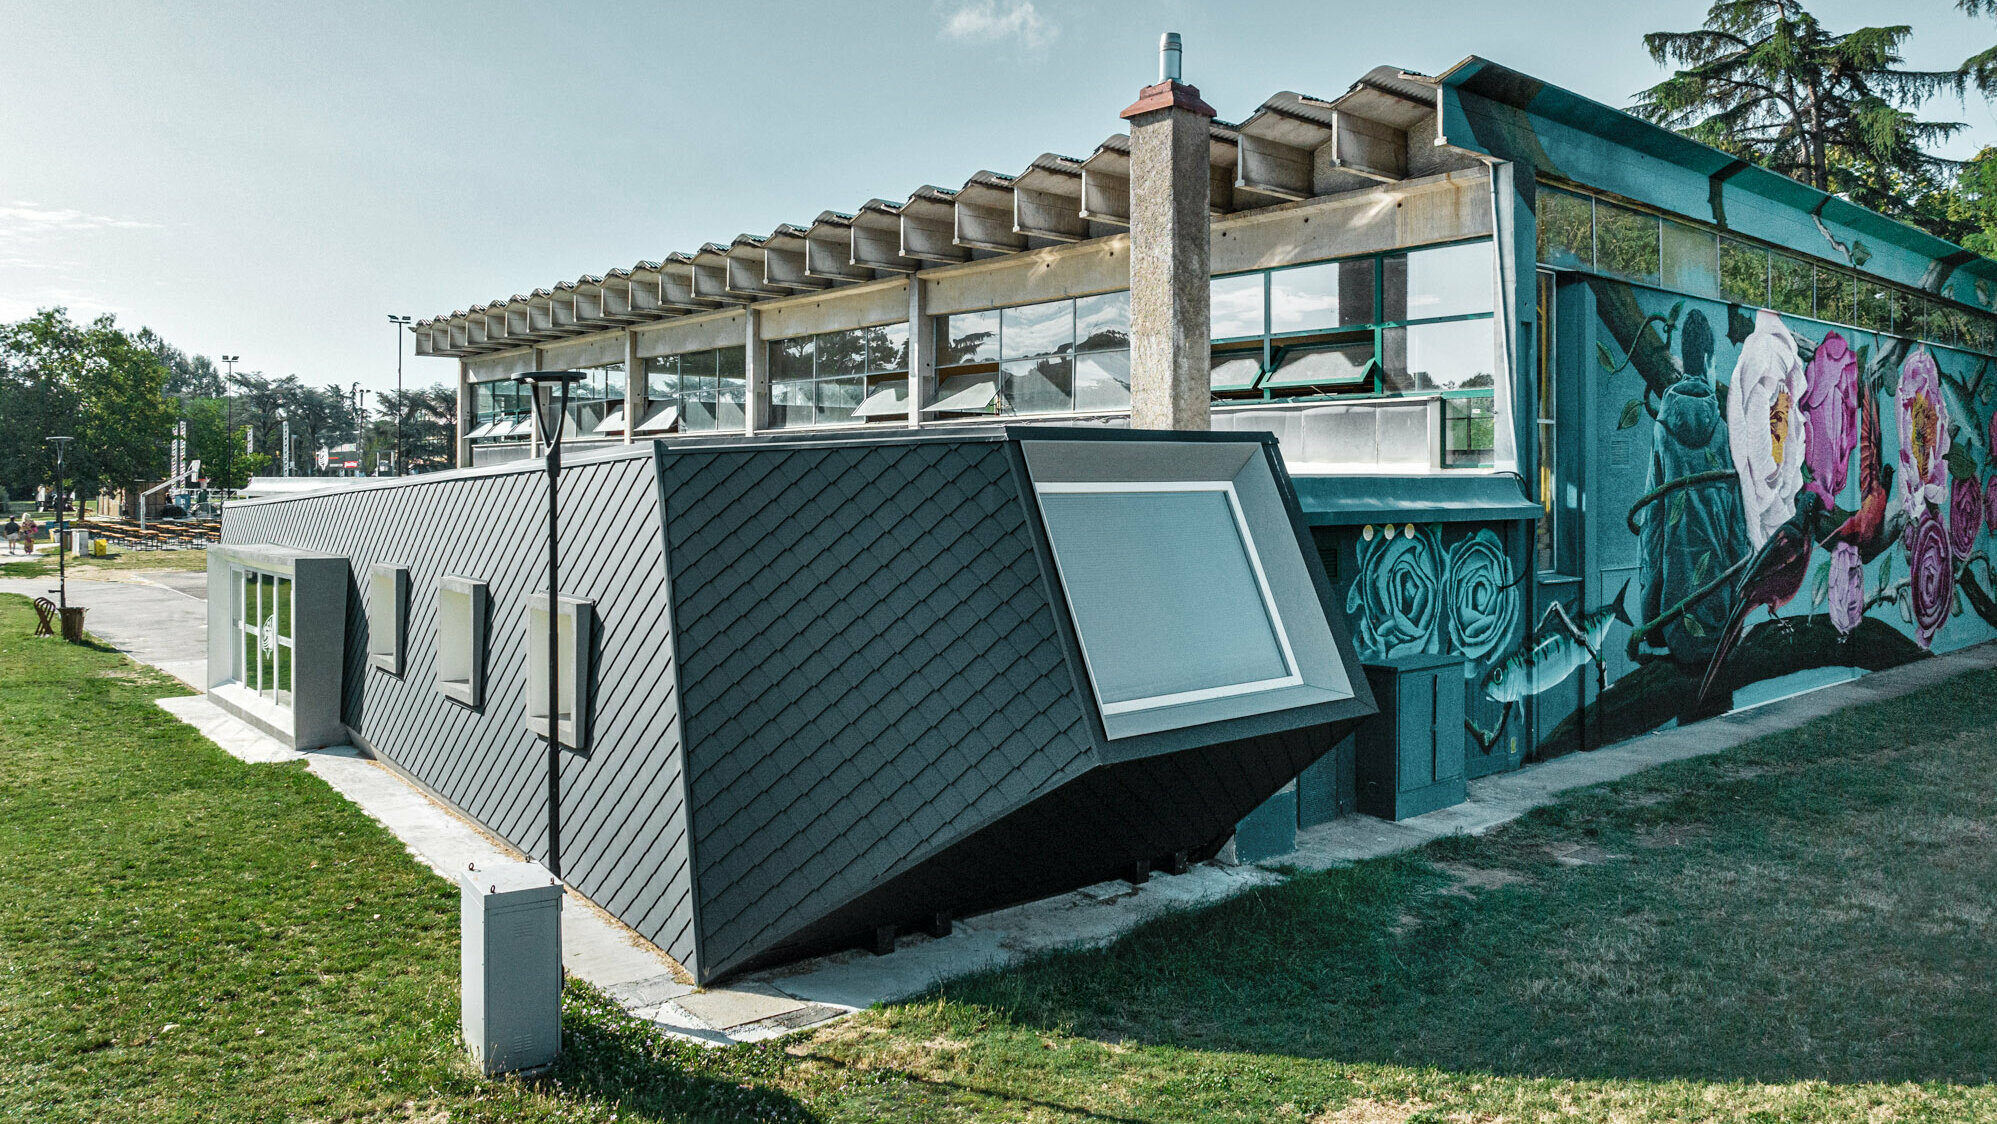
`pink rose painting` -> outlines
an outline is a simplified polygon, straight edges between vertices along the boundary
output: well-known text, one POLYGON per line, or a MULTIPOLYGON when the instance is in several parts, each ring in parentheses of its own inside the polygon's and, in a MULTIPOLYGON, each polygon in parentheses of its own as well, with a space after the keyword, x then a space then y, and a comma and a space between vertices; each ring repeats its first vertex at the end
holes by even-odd
MULTIPOLYGON (((1986 484, 1986 514, 1987 526, 1993 533, 1997 533, 1997 475, 1993 475, 1986 484)), ((1997 414, 1993 414, 1993 418, 1997 418, 1997 414)))
POLYGON ((1805 372, 1806 389, 1803 396, 1806 464, 1811 478, 1803 486, 1821 496, 1827 509, 1833 507, 1847 480, 1850 454, 1856 446, 1859 397, 1857 357, 1841 334, 1831 330, 1825 334, 1805 372))
POLYGON ((1923 513, 1908 532, 1911 606, 1916 641, 1922 649, 1929 649, 1935 636, 1950 615, 1954 594, 1954 563, 1944 528, 1936 512, 1932 509, 1923 513))
POLYGON ((1840 542, 1833 548, 1828 576, 1828 610, 1830 619, 1841 637, 1848 636, 1859 626, 1865 611, 1864 570, 1857 547, 1849 542, 1840 542))
POLYGON ((1966 558, 1972 553, 1976 539, 1983 526, 1987 513, 1983 486, 1972 477, 1952 481, 1948 525, 1950 544, 1956 558, 1966 558))
POLYGON ((1807 438, 1799 407, 1807 388, 1805 372, 1797 353, 1795 339, 1776 313, 1763 309, 1756 314, 1756 326, 1744 343, 1732 376, 1727 402, 1730 447, 1741 485, 1746 527, 1751 547, 1758 550, 1795 512, 1795 498, 1802 488, 1807 438))
POLYGON ((1947 411, 1937 363, 1925 346, 1917 346, 1903 364, 1895 397, 1899 443, 1899 469, 1896 482, 1902 508, 1910 522, 1919 519, 1923 511, 1940 508, 1947 494, 1948 477, 1947 456, 1950 446, 1947 411))

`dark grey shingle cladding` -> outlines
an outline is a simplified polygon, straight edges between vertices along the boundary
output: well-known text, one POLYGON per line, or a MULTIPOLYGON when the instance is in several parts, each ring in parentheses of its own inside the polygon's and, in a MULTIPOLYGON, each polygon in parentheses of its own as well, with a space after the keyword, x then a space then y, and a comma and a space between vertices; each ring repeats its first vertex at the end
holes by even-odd
MULTIPOLYGON (((1271 438, 996 426, 938 434, 755 439, 660 445, 574 465, 564 484, 565 592, 596 602, 587 746, 564 763, 565 862, 576 888, 675 955, 701 982, 946 913, 959 916, 1113 877, 1136 862, 1212 853, 1239 819, 1325 752, 1372 704, 1271 438), (1124 603, 1114 583, 1090 582, 1093 543, 1050 541, 1042 505, 1053 491, 1129 522, 1162 492, 1193 497, 1242 540, 1204 565, 1251 567, 1268 620, 1201 622, 1124 603), (1217 659, 1270 660, 1268 678, 1246 688, 1189 644, 1183 667, 1161 659, 1154 686, 1128 691, 1089 665, 1180 633, 1191 623, 1213 635, 1217 659)), ((525 599, 539 587, 540 476, 526 466, 412 479, 376 488, 231 507, 224 541, 276 543, 347 555, 356 575, 382 560, 409 566, 412 591, 403 677, 368 666, 364 596, 349 597, 344 717, 357 739, 532 855, 544 850, 536 740, 523 726, 525 599), (488 581, 492 608, 485 706, 469 709, 433 689, 437 588, 445 574, 488 581)))

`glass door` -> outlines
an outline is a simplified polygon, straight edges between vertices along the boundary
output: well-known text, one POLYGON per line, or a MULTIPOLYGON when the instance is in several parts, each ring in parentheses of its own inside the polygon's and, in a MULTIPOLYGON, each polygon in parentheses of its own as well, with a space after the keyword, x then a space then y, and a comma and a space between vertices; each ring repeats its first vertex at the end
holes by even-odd
POLYGON ((242 568, 236 569, 231 592, 231 610, 236 633, 232 662, 233 675, 239 685, 275 705, 289 707, 292 701, 293 649, 292 579, 285 576, 242 568))

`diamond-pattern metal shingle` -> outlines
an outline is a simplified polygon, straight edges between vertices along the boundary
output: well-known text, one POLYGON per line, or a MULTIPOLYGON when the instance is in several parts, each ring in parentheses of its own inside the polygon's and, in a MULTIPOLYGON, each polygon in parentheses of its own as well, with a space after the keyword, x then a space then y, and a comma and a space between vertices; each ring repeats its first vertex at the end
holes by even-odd
POLYGON ((986 440, 670 451, 661 466, 685 706, 703 964, 715 972, 762 952, 914 865, 953 837, 1090 768, 1094 753, 1040 574, 1006 443, 986 440), (1031 743, 1017 734, 1031 723, 1040 733, 1031 743))

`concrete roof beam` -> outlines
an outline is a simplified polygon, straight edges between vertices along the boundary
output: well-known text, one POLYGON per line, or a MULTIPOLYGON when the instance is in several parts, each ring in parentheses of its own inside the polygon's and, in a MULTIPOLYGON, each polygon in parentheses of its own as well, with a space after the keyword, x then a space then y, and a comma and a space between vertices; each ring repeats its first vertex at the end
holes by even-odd
POLYGON ((721 248, 724 261, 725 286, 730 293, 755 301, 788 294, 791 290, 780 286, 772 286, 765 281, 766 263, 761 239, 751 235, 740 235, 727 247, 721 248))
POLYGON ((1024 173, 1013 181, 1013 231, 1024 236, 1055 242, 1076 242, 1090 237, 1089 224, 1083 213, 1082 180, 1082 162, 1048 152, 1037 159, 1024 173))
POLYGON ((902 205, 877 199, 868 201, 852 219, 849 225, 851 240, 851 265, 899 273, 914 273, 921 267, 920 261, 903 253, 902 205))
POLYGON ((1408 177, 1408 133, 1390 124, 1341 109, 1337 114, 1337 126, 1329 150, 1331 167, 1378 182, 1397 182, 1408 177))
POLYGON ((956 242, 955 207, 957 192, 933 186, 923 186, 900 209, 900 252, 903 257, 937 263, 954 263, 971 260, 971 248, 956 242))
POLYGON ((1011 254, 1029 247, 1028 238, 1014 227, 1015 189, 1013 178, 987 171, 979 171, 957 193, 952 213, 954 242, 960 246, 1011 254))
POLYGON ((875 275, 873 269, 856 264, 853 228, 854 216, 830 210, 821 213, 804 234, 805 271, 808 276, 834 282, 871 280, 875 275))
POLYGON ((666 307, 688 312, 697 312, 720 307, 723 301, 702 296, 695 288, 694 256, 675 252, 660 267, 662 302, 666 307))
POLYGON ((1130 155, 1129 138, 1121 133, 1106 139, 1081 165, 1081 215, 1084 219, 1127 228, 1130 220, 1130 155))
POLYGON ((807 232, 804 228, 782 223, 763 243, 764 261, 764 282, 771 286, 800 292, 826 288, 830 284, 829 280, 811 275, 807 270, 807 232))

